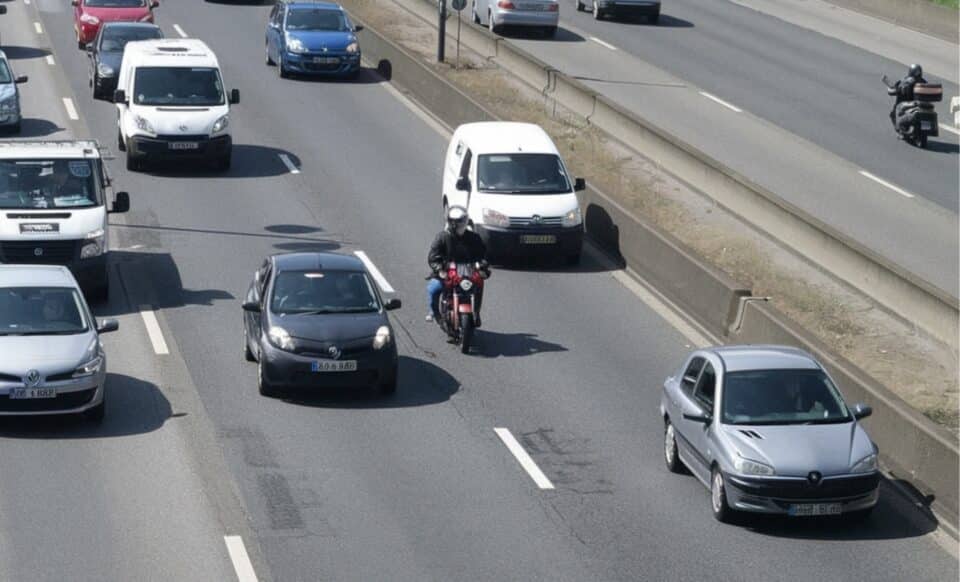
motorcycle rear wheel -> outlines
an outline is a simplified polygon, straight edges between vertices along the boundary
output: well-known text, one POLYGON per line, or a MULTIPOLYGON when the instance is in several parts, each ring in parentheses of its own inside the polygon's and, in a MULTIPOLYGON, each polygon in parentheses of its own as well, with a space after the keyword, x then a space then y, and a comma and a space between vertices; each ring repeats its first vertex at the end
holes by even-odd
POLYGON ((469 352, 470 346, 474 333, 474 322, 473 315, 469 313, 460 314, 460 349, 461 353, 465 354, 469 352))

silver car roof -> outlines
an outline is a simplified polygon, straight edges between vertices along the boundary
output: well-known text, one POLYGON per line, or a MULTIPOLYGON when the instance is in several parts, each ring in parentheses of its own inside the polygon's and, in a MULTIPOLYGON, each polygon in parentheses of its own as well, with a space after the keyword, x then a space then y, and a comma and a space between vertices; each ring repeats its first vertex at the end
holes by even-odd
POLYGON ((726 371, 731 372, 751 370, 790 369, 820 369, 820 366, 812 356, 804 351, 793 347, 776 345, 742 345, 740 346, 728 346, 712 348, 711 351, 723 360, 726 371))
POLYGON ((0 287, 67 287, 76 288, 77 284, 69 269, 64 266, 52 265, 0 265, 0 287))

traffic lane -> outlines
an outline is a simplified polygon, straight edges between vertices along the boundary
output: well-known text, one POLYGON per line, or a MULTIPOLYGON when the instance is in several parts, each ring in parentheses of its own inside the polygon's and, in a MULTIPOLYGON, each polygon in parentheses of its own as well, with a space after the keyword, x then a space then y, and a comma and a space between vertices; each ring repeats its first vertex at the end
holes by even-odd
MULTIPOLYGON (((895 80, 906 72, 903 64, 741 6, 726 2, 705 3, 686 0, 678 0, 665 4, 666 26, 649 26, 618 22, 598 22, 586 13, 565 12, 565 20, 628 53, 661 67, 730 103, 813 142, 887 180, 893 182, 956 213, 958 209, 957 136, 943 129, 924 151, 898 141, 887 118, 893 104, 879 78, 884 73, 895 80)), ((941 123, 952 125, 948 99, 958 93, 957 84, 943 79, 945 101, 937 105, 941 123)), ((595 65, 597 74, 604 76, 614 68, 599 62, 595 65)), ((555 59, 548 61, 562 69, 567 63, 555 59)), ((617 60, 617 54, 611 50, 607 60, 617 60)))

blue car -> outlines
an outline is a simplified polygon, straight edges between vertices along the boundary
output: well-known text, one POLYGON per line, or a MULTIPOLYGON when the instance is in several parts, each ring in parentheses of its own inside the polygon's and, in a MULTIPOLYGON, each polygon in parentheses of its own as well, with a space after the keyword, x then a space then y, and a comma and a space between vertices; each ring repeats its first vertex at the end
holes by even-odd
POLYGON ((356 34, 363 26, 355 26, 341 6, 331 2, 314 2, 299 0, 282 0, 273 6, 266 29, 266 63, 270 66, 276 65, 280 77, 286 78, 292 74, 324 75, 343 77, 355 77, 360 71, 361 52, 356 34))

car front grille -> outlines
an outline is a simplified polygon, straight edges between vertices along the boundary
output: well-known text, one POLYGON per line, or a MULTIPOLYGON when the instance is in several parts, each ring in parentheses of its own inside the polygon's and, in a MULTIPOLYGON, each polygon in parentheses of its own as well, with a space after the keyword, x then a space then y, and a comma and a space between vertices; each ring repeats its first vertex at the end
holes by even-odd
POLYGON ((563 218, 558 216, 554 217, 539 217, 539 220, 536 220, 532 217, 509 217, 509 225, 511 228, 546 227, 553 227, 562 226, 563 218))
POLYGON ((68 240, 59 240, 55 241, 6 241, 0 242, 0 262, 20 264, 65 264, 71 262, 75 256, 78 241, 68 240))
POLYGON ((872 492, 879 484, 879 473, 872 474, 831 478, 826 476, 820 483, 815 485, 806 479, 774 479, 770 480, 736 477, 729 478, 730 483, 750 495, 787 501, 802 500, 816 500, 839 499, 860 496, 872 492))
POLYGON ((41 412, 48 411, 53 412, 74 409, 89 403, 96 393, 96 387, 91 389, 59 394, 55 398, 39 399, 11 399, 7 397, 0 397, 0 412, 41 412))

